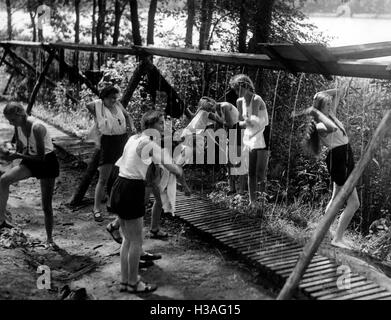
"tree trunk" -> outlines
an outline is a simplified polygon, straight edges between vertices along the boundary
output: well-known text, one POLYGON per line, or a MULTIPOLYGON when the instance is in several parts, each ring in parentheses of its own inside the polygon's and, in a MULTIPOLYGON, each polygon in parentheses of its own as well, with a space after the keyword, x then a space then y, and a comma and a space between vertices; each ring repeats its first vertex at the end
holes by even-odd
POLYGON ((11 40, 12 40, 12 17, 11 6, 11 2, 10 0, 6 0, 7 14, 7 29, 8 39, 11 40))
MULTIPOLYGON (((100 45, 104 45, 105 27, 106 4, 106 0, 98 0, 98 18, 96 32, 97 44, 100 45)), ((101 65, 103 64, 102 57, 101 53, 98 53, 98 68, 100 69, 101 65)))
POLYGON ((117 46, 120 33, 120 23, 122 16, 123 13, 126 6, 126 3, 124 3, 120 0, 116 0, 115 3, 115 8, 114 12, 115 18, 114 24, 113 41, 113 46, 117 46))
MULTIPOLYGON (((38 41, 40 42, 44 42, 43 29, 43 25, 42 28, 38 28, 38 41)), ((40 5, 41 7, 44 3, 43 0, 38 0, 39 7, 40 5)), ((39 20, 39 15, 38 18, 39 20)))
POLYGON ((239 25, 238 42, 238 50, 240 53, 244 53, 247 51, 247 47, 246 43, 248 27, 247 22, 248 18, 246 12, 246 0, 242 0, 241 2, 240 13, 239 25))
MULTIPOLYGON (((253 27, 254 35, 249 44, 249 52, 255 53, 259 53, 258 43, 266 43, 269 41, 271 28, 272 14, 275 2, 275 0, 257 0, 255 9, 257 18, 253 27)), ((254 80, 255 90, 260 94, 264 94, 264 85, 262 82, 263 77, 262 75, 263 71, 261 70, 257 71, 253 70, 250 75, 254 80)))
MULTIPOLYGON (((75 12, 76 16, 75 29, 75 43, 79 43, 80 41, 80 4, 81 0, 74 0, 75 12)), ((79 55, 78 51, 75 51, 74 54, 74 66, 78 68, 79 55)))
POLYGON ((193 43, 193 28, 195 20, 195 0, 187 0, 188 20, 187 18, 186 29, 186 35, 185 44, 186 48, 188 48, 192 47, 193 43))
POLYGON ((140 26, 138 12, 138 7, 137 0, 129 0, 131 15, 132 32, 133 40, 134 45, 138 45, 140 46, 142 45, 142 41, 140 31, 140 26))
MULTIPOLYGON (((93 0, 93 5, 92 9, 93 11, 92 16, 91 41, 92 44, 95 44, 96 30, 96 0, 93 0)), ((90 55, 90 70, 93 70, 94 68, 94 52, 91 52, 90 55)))
POLYGON ((147 41, 147 45, 149 44, 153 45, 154 43, 154 34, 155 20, 155 16, 157 8, 157 0, 151 0, 149 9, 148 18, 148 22, 147 41))
POLYGON ((200 27, 199 44, 199 49, 203 51, 206 47, 206 45, 208 37, 207 31, 208 9, 208 0, 202 0, 201 4, 201 8, 200 23, 201 23, 200 27))

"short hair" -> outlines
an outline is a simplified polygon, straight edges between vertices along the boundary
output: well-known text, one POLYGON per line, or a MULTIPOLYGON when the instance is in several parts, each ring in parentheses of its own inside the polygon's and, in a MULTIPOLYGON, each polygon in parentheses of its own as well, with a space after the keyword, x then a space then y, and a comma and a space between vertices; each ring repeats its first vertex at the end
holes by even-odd
POLYGON ((99 98, 103 100, 104 99, 108 97, 113 94, 119 94, 119 89, 112 85, 110 85, 104 88, 100 91, 99 98))
POLYGON ((27 114, 24 108, 21 103, 15 102, 9 102, 5 107, 3 111, 3 113, 5 116, 10 115, 14 115, 27 116, 27 114))
POLYGON ((244 74, 239 74, 232 77, 229 84, 231 88, 235 90, 238 89, 240 88, 238 87, 242 87, 254 93, 255 91, 255 87, 253 82, 250 78, 250 77, 244 74))
POLYGON ((142 131, 143 131, 150 128, 156 123, 160 120, 159 119, 163 116, 163 113, 161 111, 155 110, 149 110, 142 116, 141 121, 141 127, 142 131))
POLYGON ((205 96, 203 96, 199 101, 198 105, 198 109, 197 111, 203 110, 209 112, 214 112, 217 104, 215 100, 209 97, 205 96))

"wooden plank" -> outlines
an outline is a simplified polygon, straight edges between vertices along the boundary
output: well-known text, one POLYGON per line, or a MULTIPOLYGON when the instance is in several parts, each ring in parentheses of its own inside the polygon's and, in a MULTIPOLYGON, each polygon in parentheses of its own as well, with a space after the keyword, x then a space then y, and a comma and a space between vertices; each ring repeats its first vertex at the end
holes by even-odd
POLYGON ((228 239, 230 239, 235 236, 237 237, 237 236, 241 237, 241 236, 249 234, 253 232, 261 232, 259 229, 255 228, 252 226, 246 226, 246 228, 241 230, 238 232, 236 231, 232 231, 228 233, 220 234, 216 234, 213 236, 219 240, 219 241, 223 242, 228 239))
POLYGON ((263 259, 267 257, 274 258, 280 258, 284 256, 291 257, 295 257, 300 252, 299 247, 295 246, 290 246, 282 249, 276 250, 273 251, 275 252, 257 252, 250 255, 246 255, 249 256, 247 257, 254 260, 263 259))
MULTIPOLYGON (((336 285, 336 281, 342 276, 340 275, 336 275, 333 277, 329 278, 325 278, 315 281, 311 282, 307 279, 308 282, 300 285, 300 288, 305 289, 309 292, 315 292, 331 286, 335 286, 336 285)), ((358 275, 353 275, 351 278, 351 282, 364 281, 367 279, 363 277, 358 275)))
POLYGON ((240 241, 242 242, 251 240, 263 236, 265 233, 261 230, 257 230, 256 232, 252 233, 247 232, 247 229, 252 226, 245 226, 247 227, 243 229, 244 233, 238 234, 231 234, 231 233, 227 235, 227 238, 224 238, 224 236, 215 236, 217 240, 218 240, 223 243, 229 245, 237 242, 240 241))
POLYGON ((340 60, 341 59, 346 59, 350 60, 355 59, 369 59, 388 56, 391 56, 391 42, 380 42, 376 43, 364 44, 358 45, 354 45, 335 47, 329 48, 330 53, 334 55, 336 59, 340 60))
POLYGON ((385 291, 384 289, 380 289, 378 285, 373 283, 369 284, 362 287, 354 288, 350 290, 346 290, 346 291, 334 294, 327 295, 317 298, 320 300, 348 300, 356 298, 361 297, 367 296, 374 293, 379 293, 385 291))
POLYGON ((391 300, 391 292, 387 291, 388 292, 379 293, 368 296, 357 298, 353 300, 391 300))
MULTIPOLYGON (((287 269, 294 266, 297 262, 298 258, 298 255, 290 257, 280 259, 280 262, 275 262, 269 261, 271 262, 265 262, 266 264, 269 268, 273 268, 273 270, 282 270, 287 269)), ((320 257, 315 257, 313 258, 311 263, 309 266, 309 268, 326 264, 326 263, 330 263, 329 259, 324 257, 318 256, 320 257)))
POLYGON ((316 298, 319 298, 325 296, 334 296, 332 295, 343 293, 341 294, 351 293, 353 289, 357 289, 359 291, 365 288, 369 285, 373 285, 373 283, 371 283, 366 280, 355 281, 351 280, 349 288, 345 289, 339 289, 337 286, 336 280, 329 288, 324 288, 320 291, 318 292, 311 292, 311 295, 316 298))

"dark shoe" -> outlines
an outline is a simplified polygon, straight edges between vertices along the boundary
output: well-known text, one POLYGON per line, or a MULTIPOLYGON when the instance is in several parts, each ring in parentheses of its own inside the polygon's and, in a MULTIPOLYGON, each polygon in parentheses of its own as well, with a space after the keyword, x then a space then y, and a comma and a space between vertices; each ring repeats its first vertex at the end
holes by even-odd
POLYGON ((149 260, 150 261, 146 261, 140 260, 139 265, 139 269, 142 269, 150 267, 154 265, 154 262, 149 260))
POLYGON ((157 286, 153 284, 149 284, 140 280, 135 284, 133 285, 128 284, 128 290, 126 290, 130 293, 147 293, 155 291, 157 288, 157 286))
POLYGON ((122 244, 122 238, 119 232, 119 228, 115 228, 112 224, 113 223, 109 223, 106 227, 106 229, 110 234, 116 243, 117 242, 118 244, 122 244))
POLYGON ((168 234, 167 232, 161 231, 160 229, 155 231, 151 230, 150 231, 150 238, 153 239, 167 239, 169 235, 168 234))
POLYGON ((157 260, 161 259, 162 256, 158 254, 154 254, 146 252, 144 254, 140 256, 140 260, 146 261, 150 261, 157 260))

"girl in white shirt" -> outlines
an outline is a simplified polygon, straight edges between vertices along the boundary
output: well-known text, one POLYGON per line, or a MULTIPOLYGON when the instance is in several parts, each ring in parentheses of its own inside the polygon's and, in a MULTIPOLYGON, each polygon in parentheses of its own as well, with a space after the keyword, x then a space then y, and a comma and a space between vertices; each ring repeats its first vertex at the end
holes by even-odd
POLYGON ((255 93, 255 88, 253 82, 247 75, 240 74, 233 77, 230 81, 230 86, 236 93, 239 97, 237 101, 237 106, 239 113, 240 127, 244 129, 243 142, 244 147, 249 150, 248 176, 249 202, 250 206, 254 206, 256 199, 255 193, 257 186, 257 182, 260 182, 260 190, 262 193, 265 189, 265 184, 266 174, 269 156, 269 152, 267 144, 264 137, 264 132, 265 128, 269 123, 268 115, 265 103, 261 97, 255 93))
MULTIPOLYGON (((333 185, 333 190, 332 197, 326 209, 327 212, 332 202, 348 178, 354 167, 354 163, 353 154, 346 131, 343 125, 336 117, 336 109, 344 90, 331 89, 317 93, 314 97, 313 107, 306 110, 305 113, 310 115, 315 119, 311 123, 305 142, 308 150, 315 156, 318 157, 320 153, 322 144, 329 149, 326 161, 327 166, 333 185)), ((336 246, 343 247, 349 247, 343 239, 343 235, 349 224, 354 214, 358 209, 360 205, 356 187, 347 200, 347 204, 340 218, 335 235, 331 243, 336 246)))
POLYGON ((112 211, 116 213, 119 217, 123 238, 121 249, 121 291, 126 291, 132 293, 137 293, 150 292, 156 290, 156 285, 147 284, 138 277, 138 272, 140 257, 142 253, 142 241, 143 219, 145 212, 145 206, 144 202, 145 192, 145 181, 148 168, 151 163, 159 164, 165 167, 169 171, 178 176, 182 176, 183 172, 181 168, 173 163, 171 157, 162 150, 160 146, 149 138, 156 134, 162 134, 164 130, 164 117, 159 111, 151 110, 146 113, 142 118, 141 123, 143 133, 139 135, 135 135, 130 138, 126 144, 122 155, 116 164, 119 168, 119 175, 113 186, 110 198, 112 211))
POLYGON ((103 209, 102 201, 105 196, 105 188, 115 163, 121 155, 127 140, 130 132, 135 131, 132 119, 118 100, 119 90, 113 86, 108 86, 100 91, 100 99, 94 101, 86 106, 89 111, 94 115, 97 128, 99 135, 97 147, 100 149, 100 155, 98 171, 99 171, 99 178, 95 190, 94 207, 93 212, 95 221, 99 222, 103 221, 102 213, 103 209))
POLYGON ((10 102, 6 106, 3 112, 5 117, 15 128, 15 134, 17 147, 15 153, 9 153, 2 156, 5 160, 10 161, 17 159, 22 159, 19 165, 9 170, 0 177, 0 230, 3 228, 12 228, 13 226, 5 220, 6 205, 8 200, 10 185, 28 178, 34 177, 40 180, 42 196, 42 205, 45 217, 45 225, 47 236, 46 248, 59 249, 52 239, 53 219, 52 199, 55 185, 55 180, 59 175, 59 166, 50 135, 45 126, 27 115, 22 105, 15 102, 10 102))

